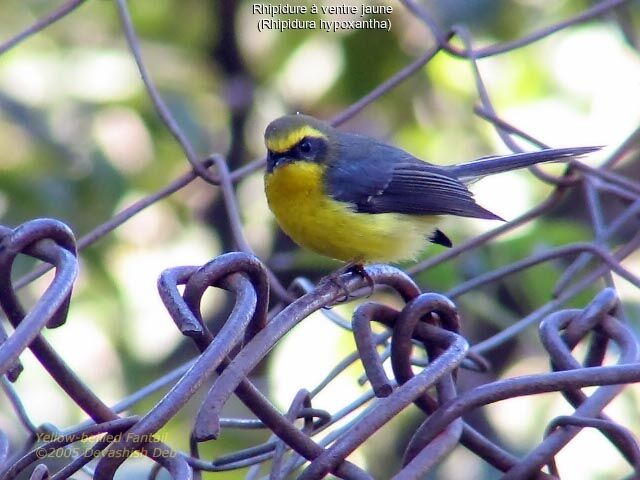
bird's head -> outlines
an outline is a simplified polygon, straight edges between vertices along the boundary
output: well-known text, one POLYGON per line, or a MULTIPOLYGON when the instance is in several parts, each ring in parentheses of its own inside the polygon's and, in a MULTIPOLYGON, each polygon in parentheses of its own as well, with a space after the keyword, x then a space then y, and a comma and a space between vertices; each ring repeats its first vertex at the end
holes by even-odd
POLYGON ((265 144, 268 150, 267 163, 267 172, 271 172, 282 165, 299 161, 319 163, 326 162, 329 157, 331 148, 331 139, 335 131, 330 125, 310 116, 297 114, 284 116, 270 122, 265 131, 265 144))

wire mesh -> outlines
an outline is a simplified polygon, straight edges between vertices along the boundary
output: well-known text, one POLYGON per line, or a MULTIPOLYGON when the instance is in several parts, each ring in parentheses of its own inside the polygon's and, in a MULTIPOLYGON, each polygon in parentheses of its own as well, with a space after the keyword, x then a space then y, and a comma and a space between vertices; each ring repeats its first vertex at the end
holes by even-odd
MULTIPOLYGON (((637 162, 639 129, 617 147, 598 169, 574 159, 562 176, 552 176, 532 167, 537 178, 555 187, 547 200, 515 219, 403 271, 389 266, 375 265, 366 268, 376 287, 394 291, 403 301, 400 309, 373 300, 359 304, 350 323, 328 308, 342 301, 346 291, 355 298, 371 293, 362 277, 349 276, 343 288, 329 281, 314 286, 302 278, 287 288, 253 253, 245 238, 235 194, 235 183, 265 165, 262 158, 231 171, 223 155, 200 159, 153 83, 125 0, 116 0, 124 34, 156 112, 181 147, 191 169, 158 192, 144 198, 77 240, 67 224, 51 219, 35 219, 13 228, 0 226, 0 305, 11 327, 10 333, 0 323, 0 368, 3 390, 21 427, 31 435, 23 449, 10 445, 8 434, 0 430, 0 471, 3 479, 17 478, 29 470, 31 479, 65 479, 82 469, 97 479, 109 479, 137 451, 156 463, 148 475, 154 479, 162 467, 177 479, 201 478, 202 473, 248 468, 247 477, 319 479, 331 474, 340 478, 367 479, 375 477, 348 457, 413 403, 427 416, 412 428, 397 479, 422 478, 459 444, 501 472, 504 479, 561 478, 554 458, 583 428, 598 428, 628 464, 631 477, 640 477, 640 451, 633 433, 602 411, 630 383, 640 381, 638 344, 623 311, 613 280, 614 273, 639 289, 640 279, 624 262, 640 245, 640 184, 612 170, 625 158, 637 162), (237 251, 224 254, 201 266, 168 267, 157 281, 160 299, 181 333, 192 340, 200 355, 110 407, 65 363, 64 352, 55 351, 42 331, 64 326, 78 272, 78 253, 147 208, 184 188, 199 177, 221 190, 237 251), (544 216, 574 190, 583 197, 595 240, 540 251, 460 284, 444 294, 423 293, 412 277, 544 216), (251 373, 283 336, 314 312, 323 310, 332 321, 353 333, 357 347, 312 392, 301 388, 286 412, 281 412, 251 379, 251 373), (548 302, 506 328, 471 347, 462 335, 456 298, 540 264, 560 259, 570 262, 548 302), (502 442, 474 427, 462 417, 475 409, 506 399, 550 392, 564 396, 573 411, 550 421, 544 440, 521 455, 505 450, 502 442), (13 385, 23 371, 19 356, 29 348, 41 365, 90 420, 62 430, 50 424, 34 425, 13 385), (533 325, 539 325, 539 336, 551 363, 551 372, 493 380, 459 392, 456 380, 460 368, 483 372, 490 368, 482 355, 503 346, 533 325), (361 361, 370 390, 330 413, 313 400, 352 363, 361 361), (200 444, 218 438, 222 429, 268 429, 273 435, 264 443, 211 459, 200 458, 200 444), (189 452, 177 451, 156 435, 200 389, 209 388, 193 422, 189 452), (202 318, 201 299, 209 288, 226 289, 235 300, 231 313, 215 336, 202 318), (24 307, 16 292, 50 269, 56 271, 48 286, 29 308, 24 307), (61 469, 51 474, 45 458, 91 436, 100 436, 82 455, 75 449, 61 469), (168 386, 168 392, 142 416, 121 416, 130 406, 168 386), (18 281, 11 278, 14 261, 23 254, 40 260, 43 264, 18 281), (221 411, 234 394, 255 418, 224 418, 221 411), (582 308, 566 308, 567 304, 602 279, 606 286, 582 308), (625 207, 616 216, 606 216, 600 201, 609 196, 617 198, 625 207), (619 231, 632 224, 637 232, 621 244, 619 231), (585 360, 577 360, 572 351, 579 344, 587 344, 585 360), (614 355, 618 362, 604 361, 614 355)), ((506 54, 573 26, 617 13, 622 34, 632 43, 619 12, 627 1, 599 1, 577 15, 507 43, 475 48, 471 34, 463 25, 444 32, 425 7, 412 0, 401 3, 429 29, 436 45, 333 119, 334 126, 346 121, 422 68, 438 54, 462 58, 473 67, 479 100, 476 113, 490 123, 511 151, 522 151, 517 139, 542 147, 546 145, 499 117, 485 86, 476 60, 506 54)), ((23 40, 74 13, 83 1, 69 1, 0 46, 1 55, 23 40)))

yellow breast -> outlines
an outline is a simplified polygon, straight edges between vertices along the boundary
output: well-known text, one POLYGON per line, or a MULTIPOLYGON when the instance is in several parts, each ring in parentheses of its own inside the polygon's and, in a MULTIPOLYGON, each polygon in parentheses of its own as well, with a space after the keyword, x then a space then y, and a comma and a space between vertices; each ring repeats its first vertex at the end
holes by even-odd
POLYGON ((429 217, 389 213, 379 214, 356 213, 349 204, 333 200, 326 192, 323 179, 325 167, 312 162, 299 161, 281 166, 265 176, 265 191, 269 205, 282 229, 297 243, 326 256, 345 261, 362 263, 377 262, 394 262, 415 257, 425 244, 437 217, 429 217))

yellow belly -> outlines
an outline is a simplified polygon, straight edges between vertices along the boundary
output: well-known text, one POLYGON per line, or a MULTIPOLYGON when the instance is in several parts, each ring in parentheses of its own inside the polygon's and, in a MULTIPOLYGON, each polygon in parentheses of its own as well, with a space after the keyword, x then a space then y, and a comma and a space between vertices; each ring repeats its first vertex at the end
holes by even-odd
POLYGON ((342 261, 363 263, 376 262, 394 262, 414 258, 426 244, 427 238, 437 221, 437 217, 432 217, 389 213, 379 214, 356 213, 348 204, 334 200, 325 193, 322 180, 323 167, 315 163, 299 161, 281 166, 265 176, 265 191, 269 205, 282 229, 298 244, 322 254, 342 261))

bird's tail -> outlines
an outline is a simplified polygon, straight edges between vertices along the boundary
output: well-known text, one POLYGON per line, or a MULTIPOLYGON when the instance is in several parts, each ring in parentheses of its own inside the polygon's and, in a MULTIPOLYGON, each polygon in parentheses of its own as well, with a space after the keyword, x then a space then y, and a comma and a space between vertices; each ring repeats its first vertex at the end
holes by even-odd
POLYGON ((564 161, 590 153, 601 149, 600 145, 593 147, 584 147, 566 148, 548 149, 532 152, 519 153, 510 155, 485 157, 466 163, 459 164, 448 167, 448 170, 463 182, 468 183, 478 179, 484 176, 512 170, 522 168, 536 164, 545 162, 564 161))

